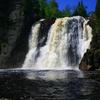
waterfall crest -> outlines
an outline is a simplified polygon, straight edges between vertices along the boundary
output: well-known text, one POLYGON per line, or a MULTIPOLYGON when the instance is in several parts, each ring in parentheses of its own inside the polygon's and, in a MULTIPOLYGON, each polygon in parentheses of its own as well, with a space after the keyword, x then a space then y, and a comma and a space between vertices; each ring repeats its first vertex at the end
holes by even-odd
POLYGON ((42 42, 45 37, 41 38, 40 42, 38 39, 39 34, 43 34, 44 33, 40 33, 41 23, 41 21, 40 21, 33 26, 32 29, 32 34, 30 35, 29 42, 29 50, 26 56, 26 58, 22 68, 28 69, 33 68, 31 69, 41 70, 54 69, 58 70, 69 69, 77 69, 79 68, 79 64, 84 54, 90 46, 90 43, 92 39, 92 31, 91 27, 87 24, 88 22, 88 20, 86 20, 82 17, 79 16, 75 17, 70 17, 60 18, 56 19, 55 23, 51 26, 49 31, 47 34, 47 40, 43 46, 39 47, 38 46, 38 41, 39 42, 43 43, 42 42))

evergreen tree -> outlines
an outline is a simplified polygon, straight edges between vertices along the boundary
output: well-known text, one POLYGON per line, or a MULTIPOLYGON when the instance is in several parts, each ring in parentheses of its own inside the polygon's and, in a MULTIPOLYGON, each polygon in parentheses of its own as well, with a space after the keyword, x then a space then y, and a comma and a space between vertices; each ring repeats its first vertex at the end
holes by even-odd
POLYGON ((45 18, 46 17, 45 10, 47 7, 47 1, 45 0, 39 0, 39 5, 40 9, 39 7, 40 10, 39 15, 40 13, 40 18, 45 18))
POLYGON ((66 6, 65 8, 62 12, 62 16, 65 17, 70 17, 71 15, 70 8, 69 10, 66 6))
POLYGON ((96 16, 96 31, 99 32, 100 32, 100 0, 97 0, 96 11, 95 10, 96 16))
POLYGON ((84 6, 82 1, 80 2, 79 2, 73 14, 75 16, 79 15, 85 17, 87 17, 87 12, 85 7, 84 6))
POLYGON ((96 15, 99 20, 100 18, 100 0, 97 0, 96 11, 96 15))
POLYGON ((46 7, 45 5, 45 18, 49 19, 51 15, 50 10, 48 5, 49 5, 48 3, 46 7))
POLYGON ((50 18, 55 18, 60 16, 60 12, 58 8, 58 5, 55 0, 50 0, 48 5, 48 9, 49 13, 48 11, 49 15, 50 18))

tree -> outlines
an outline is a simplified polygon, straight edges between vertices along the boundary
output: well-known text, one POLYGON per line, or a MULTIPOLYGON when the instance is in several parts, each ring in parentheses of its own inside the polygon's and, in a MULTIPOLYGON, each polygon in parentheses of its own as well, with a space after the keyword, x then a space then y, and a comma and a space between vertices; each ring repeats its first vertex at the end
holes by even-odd
POLYGON ((100 31, 100 7, 99 3, 100 5, 100 0, 97 0, 96 11, 95 10, 96 18, 96 30, 98 34, 100 31))
POLYGON ((100 0, 97 0, 96 11, 96 15, 99 20, 100 18, 100 0))
POLYGON ((46 17, 45 10, 47 6, 47 1, 45 0, 39 0, 39 5, 40 9, 39 7, 40 10, 39 15, 40 13, 40 18, 45 18, 46 17))
POLYGON ((48 14, 49 12, 49 17, 51 18, 55 18, 60 16, 60 12, 58 8, 58 5, 55 0, 50 0, 48 4, 48 12, 49 10, 48 14))
POLYGON ((87 12, 85 6, 84 6, 82 1, 80 2, 79 2, 73 14, 75 16, 79 15, 85 17, 87 17, 87 12))
POLYGON ((62 12, 62 16, 65 17, 70 17, 71 15, 70 9, 66 7, 65 8, 62 12))

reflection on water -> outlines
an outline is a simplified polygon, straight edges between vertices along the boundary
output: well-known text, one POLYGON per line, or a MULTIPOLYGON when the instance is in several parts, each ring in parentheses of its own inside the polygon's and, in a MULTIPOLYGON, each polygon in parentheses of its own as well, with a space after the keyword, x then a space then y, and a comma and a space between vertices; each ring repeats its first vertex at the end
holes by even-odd
POLYGON ((84 72, 84 73, 77 71, 56 71, 41 71, 23 70, 0 70, 0 100, 100 100, 100 95, 99 97, 100 89, 100 74, 96 72, 84 72))
POLYGON ((29 79, 39 79, 50 80, 54 80, 55 81, 60 79, 62 80, 66 79, 64 80, 68 79, 66 80, 73 78, 83 78, 84 76, 83 72, 78 70, 75 71, 71 70, 67 71, 69 70, 64 71, 66 70, 43 70, 45 71, 41 70, 43 71, 39 70, 41 71, 34 71, 34 74, 32 70, 30 73, 30 70, 27 74, 26 72, 26 77, 29 79))

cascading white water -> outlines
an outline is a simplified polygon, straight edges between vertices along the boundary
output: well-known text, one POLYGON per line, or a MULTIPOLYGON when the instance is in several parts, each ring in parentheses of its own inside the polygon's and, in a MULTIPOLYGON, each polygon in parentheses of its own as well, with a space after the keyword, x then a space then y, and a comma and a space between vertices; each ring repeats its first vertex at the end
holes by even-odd
POLYGON ((54 69, 58 70, 69 69, 74 69, 74 70, 79 68, 79 64, 83 56, 86 51, 90 46, 90 43, 92 39, 92 30, 90 26, 86 24, 89 22, 82 17, 78 16, 76 17, 70 17, 60 18, 56 19, 55 23, 52 25, 48 33, 48 37, 46 42, 45 45, 39 48, 38 47, 38 35, 43 33, 39 33, 40 27, 41 27, 41 23, 40 21, 32 27, 32 33, 29 40, 29 50, 22 68, 28 69, 32 68, 33 69, 41 70, 54 69))

